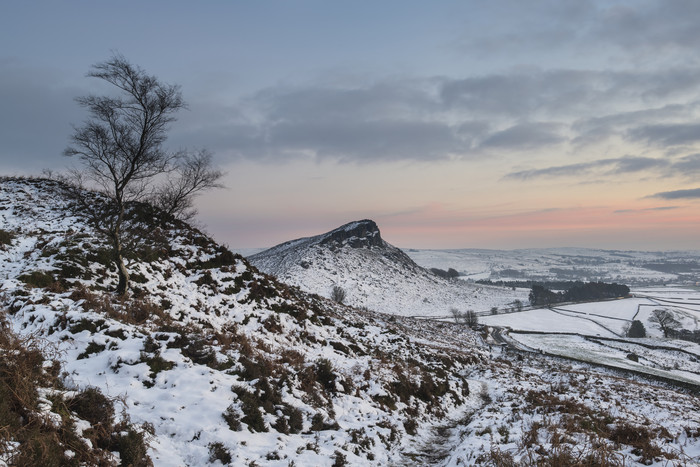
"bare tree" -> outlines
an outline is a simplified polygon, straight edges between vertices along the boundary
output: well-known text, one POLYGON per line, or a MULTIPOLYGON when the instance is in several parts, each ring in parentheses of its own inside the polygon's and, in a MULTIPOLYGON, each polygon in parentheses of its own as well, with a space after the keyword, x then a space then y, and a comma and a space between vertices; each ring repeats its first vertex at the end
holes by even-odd
POLYGON ((677 329, 681 327, 681 323, 677 320, 674 313, 670 311, 662 309, 655 309, 652 313, 648 320, 651 323, 658 325, 664 334, 664 337, 668 337, 670 331, 677 329))
POLYGON ((331 295, 331 299, 340 304, 344 303, 344 302, 346 298, 346 291, 341 287, 336 285, 332 288, 331 295))
POLYGON ((478 324, 478 316, 475 311, 471 310, 467 310, 464 315, 464 322, 471 328, 475 328, 478 324))
POLYGON ((465 312, 461 312, 456 308, 450 308, 450 311, 454 319, 457 324, 464 324, 472 328, 478 325, 478 315, 472 310, 468 310, 465 312))
MULTIPOLYGON (((68 156, 77 156, 84 165, 84 171, 75 172, 78 184, 88 183, 105 197, 106 201, 102 206, 89 206, 88 212, 98 231, 105 235, 111 243, 113 261, 117 268, 119 279, 116 294, 123 295, 128 291, 129 275, 123 258, 125 241, 129 234, 125 230, 126 207, 131 203, 154 198, 154 181, 176 171, 178 154, 166 151, 163 147, 170 125, 175 119, 175 113, 186 106, 182 98, 179 86, 166 84, 130 63, 122 55, 115 55, 107 61, 94 65, 87 76, 101 79, 114 86, 118 92, 113 96, 90 95, 77 98, 77 102, 89 111, 89 118, 80 126, 74 127, 70 145, 63 153, 68 156)), ((211 157, 205 154, 190 160, 195 172, 186 167, 173 186, 184 186, 170 203, 173 214, 182 214, 191 208, 191 197, 202 189, 215 186, 222 173, 209 169, 211 157), (196 170, 203 167, 204 176, 196 170)), ((188 163, 185 157, 185 168, 188 163)))

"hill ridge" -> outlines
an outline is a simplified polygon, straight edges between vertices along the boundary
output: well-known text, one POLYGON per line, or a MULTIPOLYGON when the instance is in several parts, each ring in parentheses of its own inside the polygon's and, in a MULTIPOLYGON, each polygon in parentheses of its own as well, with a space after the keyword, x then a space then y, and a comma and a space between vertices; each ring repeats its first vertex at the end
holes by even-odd
POLYGON ((367 219, 348 223, 323 234, 289 241, 250 256, 249 261, 262 271, 306 291, 329 297, 334 286, 339 286, 346 290, 346 303, 358 307, 362 307, 381 312, 407 316, 446 316, 452 307, 464 311, 467 307, 488 310, 492 306, 526 298, 521 291, 514 293, 508 289, 478 286, 461 281, 450 281, 440 277, 415 263, 403 250, 392 245, 382 238, 378 226, 374 221, 367 219))

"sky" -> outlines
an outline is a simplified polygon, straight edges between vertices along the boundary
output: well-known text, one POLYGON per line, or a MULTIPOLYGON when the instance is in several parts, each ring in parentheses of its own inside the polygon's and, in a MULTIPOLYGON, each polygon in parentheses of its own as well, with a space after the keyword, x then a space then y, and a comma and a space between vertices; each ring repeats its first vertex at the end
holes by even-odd
POLYGON ((402 248, 484 248, 507 249, 572 246, 611 249, 673 250, 700 249, 700 27, 700 3, 695 0, 595 0, 331 1, 68 1, 1 1, 0 7, 0 174, 39 175, 46 170, 58 172, 80 163, 62 155, 73 128, 87 117, 75 97, 113 92, 104 82, 86 76, 92 66, 118 53, 166 83, 178 84, 189 107, 178 114, 166 144, 171 150, 207 148, 225 173, 224 187, 198 197, 198 224, 217 240, 233 248, 268 247, 295 238, 323 233, 352 220, 375 219, 385 240, 402 248))

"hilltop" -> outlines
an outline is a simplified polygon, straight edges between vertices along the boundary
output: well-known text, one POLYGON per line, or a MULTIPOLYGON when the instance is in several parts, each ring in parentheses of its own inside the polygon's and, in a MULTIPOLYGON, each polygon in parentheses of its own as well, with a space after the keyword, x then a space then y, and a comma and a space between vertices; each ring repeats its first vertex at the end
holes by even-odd
POLYGON ((362 220, 346 224, 324 234, 289 241, 253 255, 248 258, 254 266, 286 283, 295 285, 308 292, 329 297, 334 286, 342 287, 346 293, 345 304, 403 316, 447 316, 452 308, 464 311, 468 309, 483 311, 519 300, 526 301, 527 292, 472 284, 462 281, 445 279, 418 265, 403 251, 384 240, 376 223, 371 220, 362 220))
MULTIPOLYGON (((0 423, 14 430, 0 430, 0 465, 51 459, 62 465, 80 465, 91 452, 101 448, 103 464, 166 465, 253 465, 508 465, 535 460, 544 465, 572 464, 573 460, 601 465, 690 464, 700 455, 700 422, 687 414, 697 413, 698 397, 689 391, 584 364, 528 353, 504 354, 483 344, 484 335, 460 325, 412 319, 340 305, 266 275, 198 230, 146 205, 134 204, 129 209, 130 222, 149 234, 133 244, 127 258, 134 288, 124 300, 113 295, 117 277, 106 244, 73 203, 63 184, 52 180, 5 178, 0 180, 0 313, 5 339, 1 339, 0 423), (19 399, 8 377, 9 362, 41 351, 44 360, 26 360, 36 383, 19 399)), ((333 238, 327 244, 369 251, 383 246, 365 223, 364 234, 333 238)))

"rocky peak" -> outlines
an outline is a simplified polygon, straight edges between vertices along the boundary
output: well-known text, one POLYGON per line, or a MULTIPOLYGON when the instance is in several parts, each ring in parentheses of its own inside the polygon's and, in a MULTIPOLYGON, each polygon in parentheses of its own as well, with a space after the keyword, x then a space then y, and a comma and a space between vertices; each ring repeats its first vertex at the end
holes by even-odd
POLYGON ((319 244, 326 245, 341 246, 346 245, 355 248, 366 248, 374 246, 382 246, 384 243, 381 237, 379 229, 376 223, 371 220, 362 220, 346 224, 324 235, 319 244))

